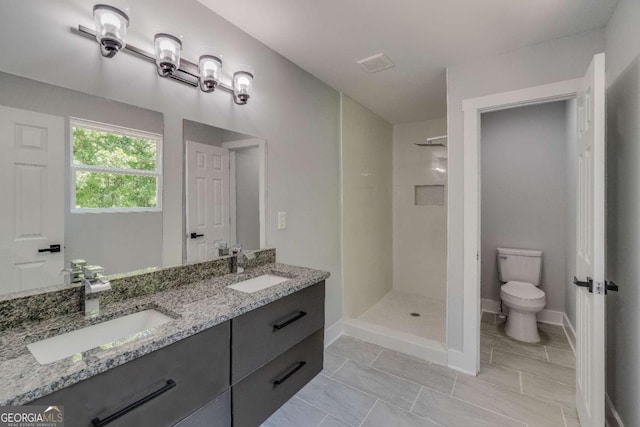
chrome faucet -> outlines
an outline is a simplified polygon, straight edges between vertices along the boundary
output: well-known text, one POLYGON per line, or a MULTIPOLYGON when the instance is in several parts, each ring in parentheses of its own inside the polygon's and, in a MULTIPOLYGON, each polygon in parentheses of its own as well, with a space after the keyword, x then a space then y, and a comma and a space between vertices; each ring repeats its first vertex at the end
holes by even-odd
POLYGON ((243 274, 246 267, 246 261, 254 259, 256 257, 255 253, 242 250, 242 246, 239 244, 236 245, 231 248, 232 255, 231 262, 231 273, 243 274))
POLYGON ((100 311, 100 301, 99 297, 102 292, 110 290, 111 286, 109 281, 105 279, 103 275, 104 271, 103 267, 95 265, 82 266, 84 278, 84 297, 85 317, 89 318, 98 316, 100 311))
POLYGON ((87 261, 80 259, 69 260, 70 267, 62 269, 60 274, 66 273, 64 272, 69 273, 69 277, 70 283, 78 283, 83 281, 84 277, 83 271, 83 267, 87 265, 87 261))

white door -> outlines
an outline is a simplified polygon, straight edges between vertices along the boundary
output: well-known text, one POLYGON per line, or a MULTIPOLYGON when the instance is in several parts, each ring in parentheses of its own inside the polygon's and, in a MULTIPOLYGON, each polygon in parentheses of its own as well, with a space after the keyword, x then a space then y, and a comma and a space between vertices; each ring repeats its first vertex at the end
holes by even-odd
POLYGON ((578 97, 578 161, 577 270, 576 274, 579 281, 586 282, 593 279, 592 293, 587 287, 577 287, 576 350, 576 403, 581 423, 585 427, 601 427, 605 425, 605 235, 605 59, 604 53, 595 56, 585 76, 578 97))
POLYGON ((24 291, 63 283, 63 276, 59 275, 64 266, 64 124, 64 118, 0 106, 0 294, 24 291), (55 245, 60 245, 57 252, 55 245))
POLYGON ((221 241, 229 242, 230 221, 229 210, 229 150, 225 148, 187 141, 186 187, 187 199, 187 262, 194 262, 210 260, 217 256, 217 243, 221 241))

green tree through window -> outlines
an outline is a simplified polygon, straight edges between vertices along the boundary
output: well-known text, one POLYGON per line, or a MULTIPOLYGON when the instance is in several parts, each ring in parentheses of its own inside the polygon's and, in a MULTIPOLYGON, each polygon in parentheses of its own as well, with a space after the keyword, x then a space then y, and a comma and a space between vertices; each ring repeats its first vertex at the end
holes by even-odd
POLYGON ((73 140, 73 168, 75 180, 75 197, 74 208, 79 209, 118 209, 155 208, 159 207, 158 190, 160 175, 158 161, 159 138, 148 138, 86 127, 78 123, 72 124, 73 140))

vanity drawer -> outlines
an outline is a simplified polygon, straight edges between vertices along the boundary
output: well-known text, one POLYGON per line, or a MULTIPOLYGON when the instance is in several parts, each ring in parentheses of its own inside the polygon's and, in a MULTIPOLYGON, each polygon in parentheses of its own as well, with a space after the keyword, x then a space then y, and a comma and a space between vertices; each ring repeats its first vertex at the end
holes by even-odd
POLYGON ((231 392, 228 390, 213 401, 210 402, 187 417, 175 425, 174 427, 231 427, 231 392))
POLYGON ((147 398, 146 402, 105 424, 110 427, 123 426, 172 426, 228 389, 230 360, 229 352, 230 330, 229 321, 129 362, 125 364, 39 399, 31 404, 38 405, 65 405, 65 426, 70 427, 92 427, 92 420, 98 418, 104 422, 111 416, 133 404, 147 398))
POLYGON ((243 378, 311 334, 324 326, 324 280, 286 297, 249 312, 232 320, 231 326, 232 332, 232 348, 231 383, 235 384, 243 378))
POLYGON ((324 329, 320 329, 310 336, 238 383, 232 387, 232 410, 234 427, 257 427, 294 395, 321 371, 323 367, 323 353, 324 329))

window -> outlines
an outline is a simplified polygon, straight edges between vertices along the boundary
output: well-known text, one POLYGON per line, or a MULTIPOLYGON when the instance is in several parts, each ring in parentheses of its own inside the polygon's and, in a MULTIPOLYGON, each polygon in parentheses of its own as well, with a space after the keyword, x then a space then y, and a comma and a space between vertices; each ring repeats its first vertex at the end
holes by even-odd
POLYGON ((120 212, 161 211, 162 164, 161 163, 162 139, 161 135, 76 119, 70 121, 71 135, 71 211, 76 213, 87 212, 120 212))

